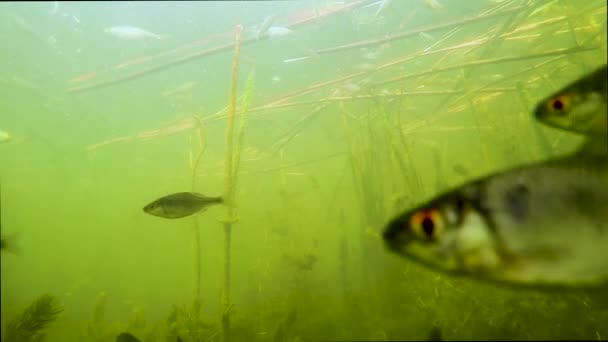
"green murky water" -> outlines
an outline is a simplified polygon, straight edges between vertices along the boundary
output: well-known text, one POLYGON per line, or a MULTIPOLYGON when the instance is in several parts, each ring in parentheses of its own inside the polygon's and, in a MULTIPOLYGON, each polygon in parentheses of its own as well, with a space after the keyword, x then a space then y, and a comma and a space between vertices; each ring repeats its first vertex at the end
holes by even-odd
MULTIPOLYGON (((16 237, 17 253, 2 253, 1 321, 4 341, 17 323, 49 319, 45 341, 112 341, 123 330, 149 341, 229 341, 422 340, 437 326, 444 340, 608 339, 608 296, 604 293, 523 291, 439 274, 388 253, 379 236, 391 216, 475 176, 573 151, 581 138, 539 125, 530 115, 536 101, 606 61, 606 1, 411 0, 387 2, 361 1, 10 3, 0 3, 0 129, 12 135, 10 141, 0 144, 0 175, 2 195, 2 236, 16 237), (234 210, 219 205, 191 218, 169 220, 144 214, 142 206, 165 194, 192 190, 212 196, 225 193, 228 183, 232 185, 234 210), (226 139, 233 69, 237 78, 233 138, 232 172, 226 172, 226 139), (237 32, 241 37, 237 68, 233 68, 237 32), (273 19, 265 31, 262 22, 271 15, 273 19), (46 292, 39 305, 25 309, 46 292), (123 26, 116 34, 104 29, 123 26)), ((35 341, 35 336, 14 340, 35 341)))

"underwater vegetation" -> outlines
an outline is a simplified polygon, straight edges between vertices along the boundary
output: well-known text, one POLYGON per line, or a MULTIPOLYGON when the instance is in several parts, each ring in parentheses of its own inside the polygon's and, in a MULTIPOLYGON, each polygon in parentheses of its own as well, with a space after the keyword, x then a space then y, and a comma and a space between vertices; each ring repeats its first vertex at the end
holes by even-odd
POLYGON ((214 341, 219 338, 221 331, 219 326, 212 321, 203 317, 201 310, 201 306, 198 302, 190 306, 184 305, 174 305, 166 320, 168 335, 168 340, 176 341, 178 338, 183 341, 214 341))
POLYGON ((55 322, 64 309, 63 305, 59 302, 55 296, 51 294, 44 294, 33 301, 21 314, 13 318, 7 325, 2 340, 6 341, 25 342, 44 341, 46 336, 45 331, 51 323, 55 322))
POLYGON ((605 138, 606 1, 455 0, 355 1, 117 3, 86 4, 55 2, 24 5, 0 3, 0 30, 12 62, 0 67, 0 89, 9 101, 0 101, 0 169, 2 184, 2 341, 281 342, 371 340, 490 340, 607 339, 608 294, 577 287, 605 279, 604 226, 593 220, 606 218, 604 160, 584 165, 581 173, 569 166, 582 155, 606 158, 598 137, 605 138), (537 286, 542 281, 565 283, 575 288, 549 290, 537 286), (16 256, 10 235, 16 230, 26 248, 16 256), (509 281, 532 285, 523 289, 504 286, 509 281), (30 294, 48 293, 29 304, 30 294), (154 24, 159 14, 167 20, 154 24))

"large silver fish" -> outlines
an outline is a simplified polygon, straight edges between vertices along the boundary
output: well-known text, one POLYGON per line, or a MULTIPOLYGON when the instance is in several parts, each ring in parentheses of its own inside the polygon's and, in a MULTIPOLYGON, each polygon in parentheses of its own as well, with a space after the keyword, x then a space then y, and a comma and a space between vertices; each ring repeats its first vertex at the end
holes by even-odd
POLYGON ((608 96, 607 83, 608 78, 606 65, 603 65, 592 72, 571 83, 538 103, 534 112, 536 119, 550 126, 595 137, 601 137, 605 139, 608 135, 608 113, 607 106, 608 96))
POLYGON ((223 199, 220 197, 208 197, 201 194, 189 192, 181 192, 162 197, 150 203, 143 208, 144 212, 155 216, 167 218, 180 218, 189 216, 207 208, 208 206, 223 203, 223 199))
POLYGON ((161 35, 147 31, 141 28, 132 26, 113 26, 113 27, 104 28, 104 32, 112 35, 121 39, 128 40, 134 40, 150 38, 160 39, 164 38, 161 35))
POLYGON ((383 236, 388 247, 400 255, 438 270, 513 285, 559 287, 593 287, 608 284, 608 160, 606 156, 580 152, 569 156, 515 168, 478 179, 441 195, 414 209, 406 211, 388 223, 383 236))

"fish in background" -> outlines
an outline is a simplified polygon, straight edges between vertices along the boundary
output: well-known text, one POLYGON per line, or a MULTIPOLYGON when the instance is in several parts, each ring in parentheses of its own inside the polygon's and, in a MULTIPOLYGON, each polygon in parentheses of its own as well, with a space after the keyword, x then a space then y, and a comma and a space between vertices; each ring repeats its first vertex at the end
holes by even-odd
POLYGON ((594 138, 601 138, 606 139, 608 135, 608 111, 607 107, 608 97, 608 75, 607 66, 604 65, 572 82, 553 94, 542 100, 535 107, 534 114, 537 120, 549 126, 585 135, 594 138))
POLYGON ((7 235, 2 235, 1 240, 1 252, 6 252, 14 254, 19 254, 20 251, 16 242, 18 235, 15 233, 7 235))
POLYGON ((150 32, 141 28, 127 25, 122 26, 116 26, 105 28, 104 32, 111 35, 124 40, 133 40, 150 39, 150 38, 162 40, 165 36, 150 32))
POLYGON ((307 253, 303 255, 299 256, 287 254, 288 253, 283 253, 283 259, 288 263, 295 268, 300 271, 312 271, 315 265, 318 260, 317 256, 311 253, 307 253))
POLYGON ((427 336, 426 341, 444 341, 444 339, 442 337, 441 329, 437 326, 436 325, 432 327, 427 336))
POLYGON ((258 40, 262 38, 267 35, 267 32, 269 29, 274 23, 277 17, 276 15, 270 15, 266 17, 265 18, 263 22, 262 22, 256 32, 256 39, 258 40))
POLYGON ((6 143, 12 140, 12 136, 7 132, 0 130, 0 144, 5 143, 6 143))
MULTIPOLYGON (((15 233, 7 235, 2 234, 0 238, 0 252, 7 252, 15 254, 19 253, 18 243, 17 245, 16 241, 19 236, 15 233)), ((1 185, 0 187, 0 230, 1 232, 2 220, 2 213, 1 208, 2 200, 1 185)))
POLYGON ((162 197, 146 205, 143 209, 148 214, 160 217, 174 219, 189 216, 201 211, 212 205, 224 203, 222 197, 209 197, 198 193, 190 192, 179 192, 162 197))
POLYGON ((404 212, 391 220, 386 226, 383 237, 388 248, 399 255, 437 270, 510 285, 569 288, 605 286, 608 282, 608 194, 608 158, 582 149, 577 153, 510 169, 481 177, 445 192, 415 208, 404 212))
POLYGON ((288 35, 292 33, 293 31, 285 27, 279 26, 270 26, 266 31, 265 35, 272 39, 280 38, 288 35))

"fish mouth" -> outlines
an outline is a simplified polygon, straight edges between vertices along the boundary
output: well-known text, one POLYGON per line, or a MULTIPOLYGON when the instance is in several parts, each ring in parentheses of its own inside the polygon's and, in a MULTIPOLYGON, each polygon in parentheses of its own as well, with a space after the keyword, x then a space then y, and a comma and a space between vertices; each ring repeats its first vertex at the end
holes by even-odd
POLYGON ((159 216, 159 214, 155 211, 153 206, 151 204, 147 204, 149 205, 144 206, 142 210, 144 212, 151 215, 155 216, 159 216))

